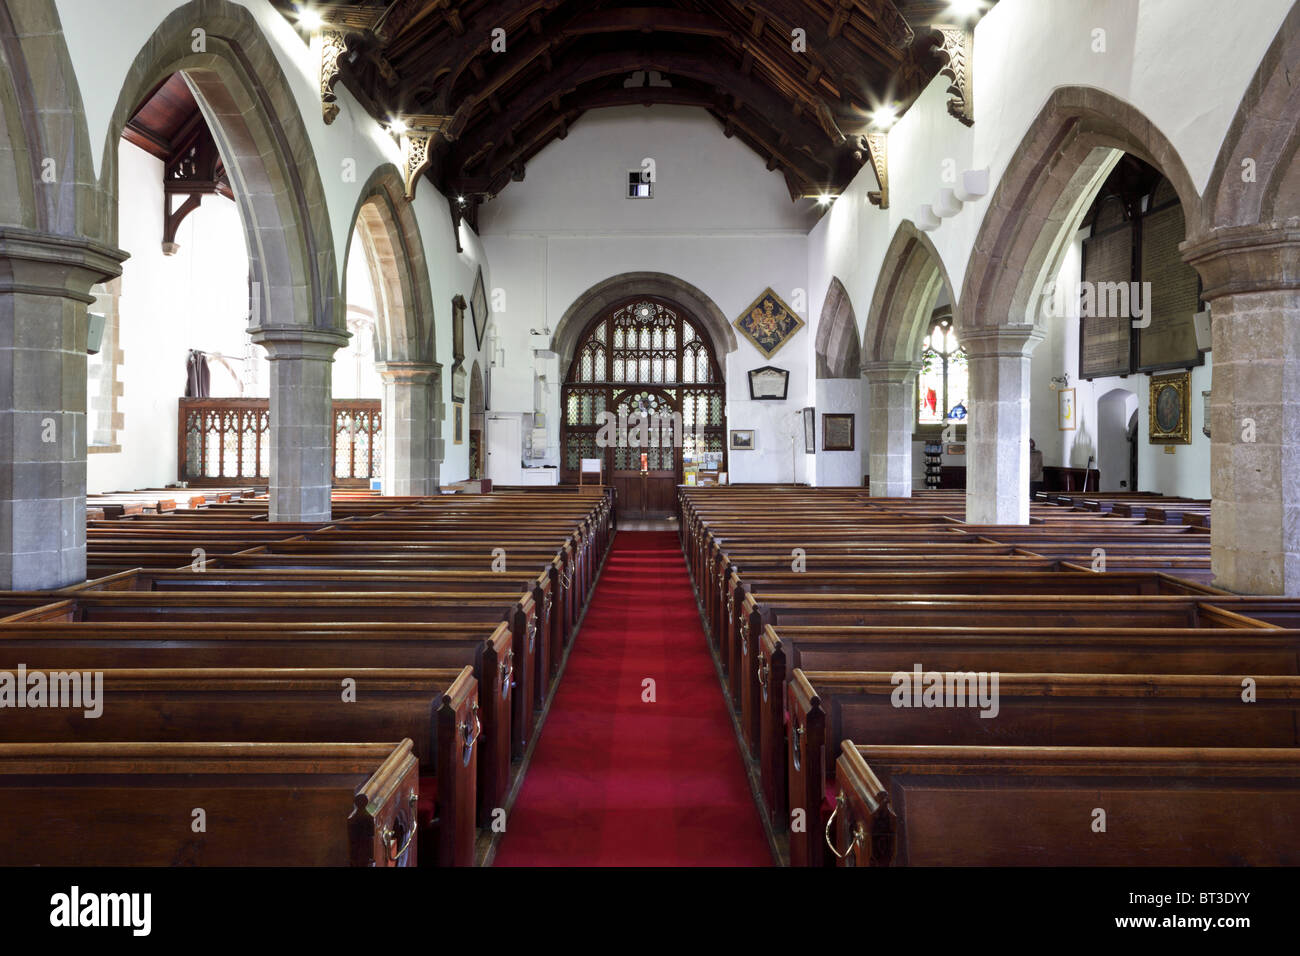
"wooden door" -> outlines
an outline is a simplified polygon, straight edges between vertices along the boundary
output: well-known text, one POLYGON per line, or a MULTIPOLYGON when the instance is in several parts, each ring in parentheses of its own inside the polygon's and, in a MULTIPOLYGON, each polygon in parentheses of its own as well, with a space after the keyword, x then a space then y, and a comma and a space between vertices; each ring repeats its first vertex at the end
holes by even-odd
POLYGON ((621 433, 618 446, 607 450, 607 471, 616 489, 621 515, 632 518, 666 517, 674 513, 676 488, 681 479, 680 413, 676 405, 665 391, 657 389, 640 389, 627 391, 619 400, 615 410, 619 421, 628 421, 626 441, 621 433))

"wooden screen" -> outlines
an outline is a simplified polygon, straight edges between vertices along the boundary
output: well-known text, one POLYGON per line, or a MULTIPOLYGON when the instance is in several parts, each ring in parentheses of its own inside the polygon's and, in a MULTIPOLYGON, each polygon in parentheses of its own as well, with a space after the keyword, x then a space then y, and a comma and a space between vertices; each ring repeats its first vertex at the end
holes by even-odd
MULTIPOLYGON (((251 398, 198 399, 182 398, 179 405, 178 479, 196 487, 229 483, 266 484, 270 476, 270 400, 251 398)), ((339 400, 334 402, 333 450, 335 483, 341 486, 368 486, 371 478, 382 477, 383 439, 380 400, 339 400)))
POLYGON ((672 471, 680 482, 682 452, 712 451, 726 454, 725 384, 709 340, 694 320, 669 301, 639 296, 626 301, 594 319, 583 333, 567 374, 562 396, 562 481, 577 483, 582 458, 604 458, 606 474, 639 468, 641 452, 646 453, 649 471, 672 471), (597 440, 604 412, 617 417, 620 407, 633 413, 640 411, 681 416, 682 437, 660 435, 646 447, 598 447, 597 440))

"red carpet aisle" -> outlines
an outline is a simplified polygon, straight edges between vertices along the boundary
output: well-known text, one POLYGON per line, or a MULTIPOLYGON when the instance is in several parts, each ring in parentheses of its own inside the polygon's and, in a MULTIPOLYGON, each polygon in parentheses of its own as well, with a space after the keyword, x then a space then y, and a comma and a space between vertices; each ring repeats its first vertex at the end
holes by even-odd
POLYGON ((772 861, 697 612, 678 538, 671 532, 619 532, 587 613, 495 860, 498 866, 625 865, 637 866, 771 865, 772 861), (654 679, 657 702, 644 704, 642 681, 654 679))

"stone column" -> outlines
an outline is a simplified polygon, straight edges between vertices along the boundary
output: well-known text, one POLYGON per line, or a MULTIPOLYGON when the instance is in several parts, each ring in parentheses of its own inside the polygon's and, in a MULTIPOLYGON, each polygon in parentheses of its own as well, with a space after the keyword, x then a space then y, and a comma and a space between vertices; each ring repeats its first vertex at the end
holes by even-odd
POLYGON ((49 589, 86 580, 85 504, 86 484, 87 306, 94 301, 89 292, 92 285, 119 275, 126 253, 86 239, 60 236, 0 226, 0 589, 49 589))
POLYGON ((1200 272, 1212 315, 1211 464, 1212 523, 1211 542, 1214 583, 1224 589, 1246 593, 1300 595, 1300 224, 1294 222, 1217 229, 1184 245, 1184 258, 1200 272))
POLYGON ((252 330, 253 341, 266 347, 270 364, 270 521, 302 522, 323 521, 331 519, 331 495, 334 467, 332 451, 333 428, 332 365, 335 351, 346 344, 349 333, 309 327, 263 327, 252 330))
POLYGON ((440 403, 440 365, 423 363, 389 362, 377 365, 384 384, 383 407, 383 484, 385 495, 418 496, 436 494, 439 482, 435 409, 440 403))
POLYGON ((870 415, 869 434, 868 473, 870 477, 870 492, 872 497, 911 497, 913 481, 913 435, 916 413, 916 376, 920 368, 920 363, 869 362, 862 365, 861 372, 868 389, 870 415))
POLYGON ((1029 516, 1030 356, 1044 335, 1032 326, 1024 325, 961 331, 961 342, 967 349, 969 365, 970 405, 966 430, 967 464, 966 514, 969 522, 980 524, 1027 524, 1029 516))

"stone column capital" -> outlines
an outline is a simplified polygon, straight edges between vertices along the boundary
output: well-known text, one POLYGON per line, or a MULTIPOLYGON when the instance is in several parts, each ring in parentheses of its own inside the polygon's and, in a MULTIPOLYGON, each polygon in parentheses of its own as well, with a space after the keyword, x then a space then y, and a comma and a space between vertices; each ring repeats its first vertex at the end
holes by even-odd
POLYGON ((1185 241, 1179 246, 1184 260, 1198 271, 1203 281, 1202 298, 1208 301, 1232 295, 1266 292, 1300 290, 1300 218, 1282 222, 1215 228, 1185 241))
POLYGON ((85 238, 60 235, 12 227, 0 227, 0 259, 8 263, 8 268, 0 271, 0 294, 37 295, 71 299, 90 305, 94 300, 88 290, 96 283, 106 281, 121 275, 121 263, 130 256, 125 251, 85 238))
POLYGON ((960 341, 971 357, 990 357, 1023 358, 1029 356, 1046 335, 1038 326, 1025 324, 965 329, 961 330, 960 341))
POLYGON ((252 341, 266 348, 269 360, 274 361, 289 359, 297 359, 332 362, 335 352, 346 345, 351 335, 347 331, 296 326, 264 326, 249 329, 252 341))
POLYGON ((436 385, 440 380, 441 365, 437 363, 409 362, 380 362, 375 364, 384 384, 413 385, 436 385))
POLYGON ((915 362, 867 361, 860 364, 860 374, 872 383, 891 384, 904 384, 921 370, 921 362, 915 362))

